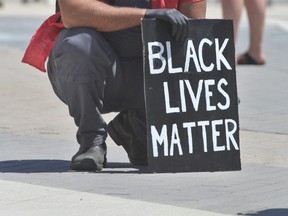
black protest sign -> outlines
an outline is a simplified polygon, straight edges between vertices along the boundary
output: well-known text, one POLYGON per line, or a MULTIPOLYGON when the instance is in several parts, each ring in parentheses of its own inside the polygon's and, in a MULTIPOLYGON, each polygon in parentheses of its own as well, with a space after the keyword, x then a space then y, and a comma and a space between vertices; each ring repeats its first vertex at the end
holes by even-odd
POLYGON ((240 156, 239 135, 238 105, 235 66, 235 54, 232 21, 224 20, 189 20, 189 28, 186 40, 181 42, 175 42, 170 33, 171 29, 167 23, 153 19, 143 19, 142 24, 142 37, 144 46, 145 94, 147 118, 148 155, 149 169, 153 172, 173 172, 224 171, 241 170, 240 156))

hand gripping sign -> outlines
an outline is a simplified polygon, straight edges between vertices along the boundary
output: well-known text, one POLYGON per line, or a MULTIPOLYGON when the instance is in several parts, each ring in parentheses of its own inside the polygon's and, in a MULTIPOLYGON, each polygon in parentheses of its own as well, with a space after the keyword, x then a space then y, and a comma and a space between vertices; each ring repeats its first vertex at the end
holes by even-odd
POLYGON ((238 105, 235 66, 235 54, 232 21, 224 20, 189 20, 189 27, 187 39, 181 42, 175 42, 170 33, 169 24, 153 19, 142 19, 142 36, 144 48, 144 68, 145 94, 147 117, 148 155, 149 169, 153 172, 189 172, 212 171, 224 171, 241 170, 240 155, 238 105))

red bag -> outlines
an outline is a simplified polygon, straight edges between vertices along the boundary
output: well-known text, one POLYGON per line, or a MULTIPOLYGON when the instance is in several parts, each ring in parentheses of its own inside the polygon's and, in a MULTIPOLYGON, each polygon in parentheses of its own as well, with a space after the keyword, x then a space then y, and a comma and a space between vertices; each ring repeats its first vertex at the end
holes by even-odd
POLYGON ((53 46, 60 32, 64 27, 63 23, 62 22, 58 22, 61 18, 61 17, 60 13, 56 13, 43 22, 43 23, 37 30, 32 37, 30 42, 25 52, 24 56, 22 60, 23 63, 26 63, 38 69, 43 72, 46 72, 45 66, 45 62, 47 58, 50 53, 53 46))

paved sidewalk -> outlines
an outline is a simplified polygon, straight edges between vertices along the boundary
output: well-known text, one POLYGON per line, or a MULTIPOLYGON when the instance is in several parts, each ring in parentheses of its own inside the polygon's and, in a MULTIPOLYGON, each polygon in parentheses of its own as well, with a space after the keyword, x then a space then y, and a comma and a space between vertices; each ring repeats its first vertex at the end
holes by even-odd
POLYGON ((225 216, 224 214, 212 213, 206 211, 160 204, 135 200, 128 200, 124 198, 115 197, 107 195, 96 195, 96 194, 63 189, 49 188, 41 186, 37 186, 13 182, 1 181, 1 195, 0 202, 6 206, 0 210, 1 215, 10 216, 26 216, 37 215, 46 216, 55 215, 68 216, 91 215, 102 215, 125 216, 132 216, 136 215, 143 216, 173 216, 177 215, 186 216, 197 215, 206 216, 225 216), (65 202, 59 202, 59 200, 63 201, 65 202), (116 211, 112 209, 118 209, 116 211))
MULTIPOLYGON (((108 137, 108 167, 99 173, 74 172, 69 170, 70 157, 78 150, 74 136, 76 129, 72 120, 68 115, 67 108, 55 97, 46 75, 20 62, 24 50, 13 48, 9 45, 0 43, 0 185, 0 215, 10 216, 83 215, 148 215, 166 216, 171 215, 214 216, 223 215, 288 216, 288 210, 288 122, 288 88, 286 82, 288 78, 288 70, 286 65, 288 44, 288 4, 276 4, 268 10, 265 37, 265 49, 267 56, 267 65, 262 67, 250 66, 237 67, 238 90, 241 101, 240 107, 241 147, 242 171, 235 172, 158 174, 148 174, 130 165, 123 149, 117 146, 108 137)), ((23 8, 12 1, 8 4, 16 6, 0 10, 0 24, 2 18, 11 16, 30 17, 44 17, 54 10, 52 6, 40 4, 23 8)), ((248 26, 245 17, 241 26, 237 52, 242 52, 247 45, 248 26)), ((220 18, 221 12, 218 4, 209 4, 208 18, 220 18)), ((108 121, 114 117, 113 113, 104 116, 108 121)))

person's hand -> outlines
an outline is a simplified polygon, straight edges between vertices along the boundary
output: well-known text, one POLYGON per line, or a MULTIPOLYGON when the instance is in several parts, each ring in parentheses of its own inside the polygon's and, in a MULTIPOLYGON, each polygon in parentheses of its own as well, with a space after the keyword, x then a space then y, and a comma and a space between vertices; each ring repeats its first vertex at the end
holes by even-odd
POLYGON ((172 35, 176 41, 183 41, 186 36, 187 32, 187 24, 188 18, 177 10, 175 9, 147 9, 145 14, 144 18, 154 18, 162 20, 168 22, 172 25, 172 35))

